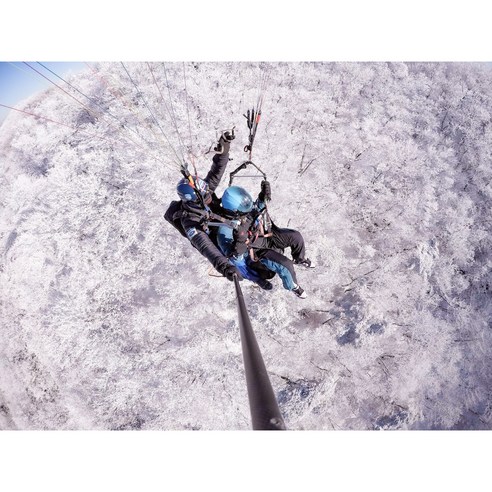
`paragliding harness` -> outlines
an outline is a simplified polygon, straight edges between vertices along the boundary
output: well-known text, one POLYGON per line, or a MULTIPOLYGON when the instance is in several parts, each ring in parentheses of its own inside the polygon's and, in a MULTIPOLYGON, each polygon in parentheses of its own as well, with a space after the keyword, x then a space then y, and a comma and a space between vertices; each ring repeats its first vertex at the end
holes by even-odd
MULTIPOLYGON (((244 147, 244 152, 249 152, 249 159, 244 162, 230 174, 229 185, 227 186, 232 186, 233 179, 238 172, 242 170, 247 168, 247 166, 251 165, 257 169, 262 175, 266 181, 266 174, 251 160, 252 156, 252 151, 257 129, 260 120, 261 114, 261 108, 257 110, 253 107, 253 109, 247 111, 247 114, 242 115, 246 118, 249 131, 249 144, 244 147)), ((237 177, 258 177, 255 175, 243 175, 237 177)))
MULTIPOLYGON (((194 190, 198 198, 199 206, 191 212, 184 207, 182 201, 173 201, 165 214, 165 219, 178 230, 183 237, 187 237, 182 225, 181 219, 191 214, 201 216, 200 223, 203 229, 213 240, 218 227, 225 226, 234 230, 234 235, 237 239, 241 227, 244 223, 245 217, 233 212, 229 213, 225 210, 221 210, 221 215, 215 214, 205 202, 204 194, 189 171, 187 165, 183 164, 179 170, 194 190)), ((256 178, 260 175, 236 175, 243 170, 252 165, 266 182, 267 178, 266 173, 251 160, 252 152, 258 125, 261 115, 261 104, 259 100, 258 109, 249 110, 243 115, 246 119, 249 130, 248 145, 244 146, 244 151, 249 153, 249 159, 240 164, 236 169, 229 174, 229 188, 235 178, 256 178)), ((275 226, 269 217, 266 202, 264 208, 256 211, 248 216, 248 221, 252 224, 246 233, 248 237, 246 243, 251 261, 255 263, 260 263, 251 244, 261 237, 270 237, 275 226)), ((213 201, 218 201, 216 195, 212 194, 213 201)), ((220 144, 213 150, 220 152, 220 144)))
MULTIPOLYGON (((255 248, 254 244, 258 239, 271 237, 274 233, 272 232, 274 225, 269 216, 266 207, 242 216, 238 215, 233 215, 234 218, 237 225, 234 227, 233 236, 235 240, 239 240, 244 243, 248 251, 251 261, 256 262, 260 259, 255 255, 255 248)), ((239 251, 235 250, 231 252, 230 256, 236 256, 244 251, 239 251)))
MULTIPOLYGON (((191 212, 185 209, 181 200, 172 202, 165 214, 165 219, 178 230, 183 237, 187 237, 182 225, 181 219, 192 214, 201 217, 200 224, 206 233, 210 234, 210 227, 226 226, 232 228, 237 227, 237 222, 226 218, 213 212, 205 202, 204 194, 197 184, 194 177, 190 174, 186 165, 182 165, 180 171, 193 189, 197 195, 200 207, 195 209, 191 212)), ((218 202, 218 199, 213 192, 212 199, 218 202)))
MULTIPOLYGON (((244 147, 244 151, 249 153, 249 159, 245 161, 233 171, 229 175, 229 187, 231 186, 235 177, 240 178, 257 178, 259 175, 242 175, 236 176, 240 171, 244 170, 249 166, 253 166, 261 175, 266 182, 267 178, 266 173, 251 160, 253 147, 254 142, 258 125, 261 115, 261 101, 259 101, 257 111, 254 107, 242 116, 246 118, 249 131, 249 143, 244 147)), ((249 215, 252 225, 247 232, 248 237, 246 243, 248 247, 250 259, 254 262, 259 262, 254 250, 254 248, 250 245, 260 237, 271 237, 274 225, 268 213, 266 202, 264 208, 256 211, 253 215, 249 215)), ((239 228, 244 218, 238 217, 234 217, 240 221, 239 227, 236 227, 234 232, 236 237, 239 228)))

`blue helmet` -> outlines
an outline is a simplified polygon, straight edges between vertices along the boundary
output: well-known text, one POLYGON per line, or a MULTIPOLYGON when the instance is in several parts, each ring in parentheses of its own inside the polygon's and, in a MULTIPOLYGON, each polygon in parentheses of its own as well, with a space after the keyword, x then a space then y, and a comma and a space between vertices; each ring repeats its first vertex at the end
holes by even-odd
POLYGON ((253 208, 253 200, 250 194, 243 188, 236 186, 230 186, 224 191, 222 198, 222 207, 228 210, 233 212, 246 213, 250 212, 253 208))
MULTIPOLYGON (((194 202, 198 201, 198 197, 195 189, 190 183, 188 179, 183 178, 179 182, 177 186, 177 191, 178 195, 183 202, 194 202)), ((204 193, 208 190, 208 186, 207 182, 199 178, 194 177, 194 180, 196 185, 201 192, 204 193)))

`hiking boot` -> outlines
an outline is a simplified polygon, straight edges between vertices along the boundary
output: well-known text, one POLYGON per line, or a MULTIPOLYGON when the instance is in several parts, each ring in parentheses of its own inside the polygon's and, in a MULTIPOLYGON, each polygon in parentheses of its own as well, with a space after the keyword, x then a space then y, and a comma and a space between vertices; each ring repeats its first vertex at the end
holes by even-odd
POLYGON ((265 290, 272 290, 273 288, 273 287, 272 283, 265 279, 261 279, 255 283, 260 287, 265 290))
POLYGON ((302 266, 306 268, 315 268, 314 262, 307 258, 303 258, 305 259, 296 259, 294 260, 294 264, 297 265, 302 266))
POLYGON ((298 285, 293 288, 292 291, 298 298, 305 299, 307 296, 304 290, 298 285))

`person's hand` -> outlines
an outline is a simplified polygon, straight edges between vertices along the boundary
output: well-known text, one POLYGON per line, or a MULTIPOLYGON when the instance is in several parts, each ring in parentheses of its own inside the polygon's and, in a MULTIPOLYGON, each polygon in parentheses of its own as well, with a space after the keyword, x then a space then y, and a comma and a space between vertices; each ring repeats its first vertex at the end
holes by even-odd
POLYGON ((271 188, 270 184, 267 180, 263 180, 261 183, 261 191, 259 195, 259 199, 264 202, 266 201, 270 201, 271 199, 271 188))
POLYGON ((236 127, 233 127, 230 132, 228 130, 224 132, 221 138, 222 138, 226 141, 230 142, 235 139, 234 128, 236 127))
POLYGON ((239 281, 243 280, 243 278, 238 270, 233 265, 229 265, 224 268, 223 273, 223 274, 228 280, 233 281, 234 279, 234 275, 236 275, 239 281))
POLYGON ((223 132, 218 142, 216 147, 214 147, 214 152, 217 154, 221 154, 228 153, 230 148, 230 145, 231 141, 235 139, 234 128, 234 126, 230 131, 228 130, 223 132))

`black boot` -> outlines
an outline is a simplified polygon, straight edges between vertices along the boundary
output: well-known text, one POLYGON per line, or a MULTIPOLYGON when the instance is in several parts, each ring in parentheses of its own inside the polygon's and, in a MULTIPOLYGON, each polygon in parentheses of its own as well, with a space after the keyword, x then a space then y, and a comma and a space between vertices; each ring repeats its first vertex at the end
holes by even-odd
POLYGON ((298 285, 296 285, 292 290, 293 293, 298 297, 302 299, 305 299, 307 296, 304 290, 298 285))
POLYGON ((272 290, 273 288, 273 287, 272 283, 267 280, 263 279, 261 279, 255 283, 260 287, 265 290, 272 290))
POLYGON ((302 266, 306 268, 315 268, 315 266, 313 262, 309 259, 307 258, 303 258, 305 259, 296 259, 294 260, 294 264, 297 265, 302 266))

